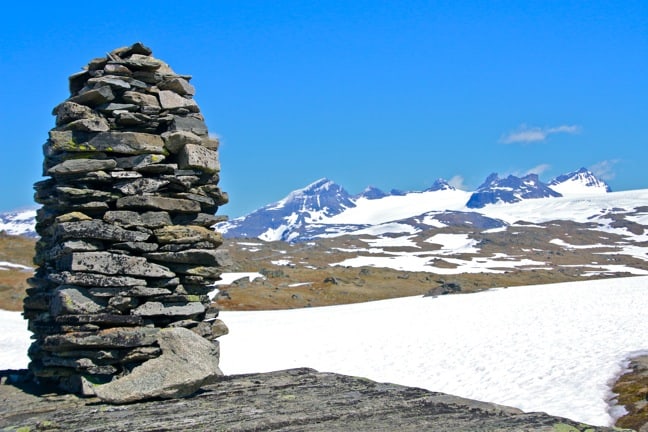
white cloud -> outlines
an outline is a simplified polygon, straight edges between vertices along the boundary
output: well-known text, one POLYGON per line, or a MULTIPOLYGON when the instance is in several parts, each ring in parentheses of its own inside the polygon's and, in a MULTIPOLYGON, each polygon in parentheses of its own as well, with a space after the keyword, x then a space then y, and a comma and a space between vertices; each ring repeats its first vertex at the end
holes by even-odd
POLYGON ((454 175, 448 182, 449 185, 459 190, 467 190, 467 188, 465 184, 464 185, 464 180, 463 176, 459 175, 454 175))
POLYGON ((500 142, 505 144, 518 143, 528 143, 545 141, 550 135, 559 133, 576 134, 580 132, 582 128, 577 125, 562 125, 554 127, 530 127, 524 124, 522 124, 515 130, 504 135, 500 138, 500 142))
POLYGON ((548 164, 541 164, 526 171, 525 175, 531 174, 535 174, 540 175, 552 167, 548 164))
POLYGON ((591 171, 599 178, 606 181, 612 179, 617 175, 614 171, 614 167, 619 161, 617 158, 612 160, 605 160, 597 163, 590 167, 590 171, 591 171))

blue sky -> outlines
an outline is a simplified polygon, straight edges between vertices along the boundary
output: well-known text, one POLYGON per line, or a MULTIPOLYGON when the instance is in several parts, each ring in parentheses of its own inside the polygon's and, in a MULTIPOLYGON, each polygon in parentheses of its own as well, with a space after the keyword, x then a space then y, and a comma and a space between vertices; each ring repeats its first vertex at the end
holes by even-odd
POLYGON ((141 41, 153 49, 153 55, 167 62, 177 73, 192 74, 198 102, 211 132, 221 138, 222 188, 230 193, 231 202, 219 212, 236 218, 322 177, 329 177, 354 194, 371 185, 384 189, 423 190, 441 176, 468 190, 476 188, 490 172, 520 175, 536 171, 544 181, 584 166, 593 170, 617 190, 648 188, 645 166, 648 161, 648 2, 644 1, 246 1, 159 1, 103 3, 81 2, 11 3, 0 16, 0 87, 1 184, 0 211, 32 206, 32 184, 41 178, 42 146, 55 122, 50 110, 68 97, 67 77, 95 58, 115 48, 141 41))

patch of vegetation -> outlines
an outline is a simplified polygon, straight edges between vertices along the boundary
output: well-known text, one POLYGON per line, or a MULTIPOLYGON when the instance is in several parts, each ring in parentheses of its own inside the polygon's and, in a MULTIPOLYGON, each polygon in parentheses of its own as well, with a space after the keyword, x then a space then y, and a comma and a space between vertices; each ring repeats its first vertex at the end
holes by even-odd
POLYGON ((617 400, 619 405, 623 405, 628 412, 627 414, 617 420, 616 426, 626 428, 637 430, 648 423, 648 356, 643 356, 632 360, 630 364, 630 371, 619 378, 613 388, 613 392, 618 394, 617 400))

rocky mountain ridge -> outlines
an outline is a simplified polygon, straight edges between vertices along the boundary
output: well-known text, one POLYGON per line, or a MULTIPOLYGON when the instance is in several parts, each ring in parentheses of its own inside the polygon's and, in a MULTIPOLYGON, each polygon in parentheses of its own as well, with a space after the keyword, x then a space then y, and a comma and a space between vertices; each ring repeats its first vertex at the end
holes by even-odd
MULTIPOLYGON (((472 193, 458 190, 443 179, 436 180, 432 186, 421 192, 392 191, 388 193, 371 186, 353 197, 340 186, 327 179, 320 179, 302 189, 292 192, 282 200, 265 206, 247 215, 217 225, 218 230, 230 238, 257 238, 267 241, 289 241, 296 242, 345 234, 360 231, 384 222, 402 223, 404 219, 418 218, 439 225, 465 225, 488 216, 479 210, 490 204, 517 203, 527 200, 550 197, 556 198, 564 196, 559 190, 567 191, 568 197, 577 194, 600 194, 609 192, 611 188, 586 168, 557 177, 547 184, 540 181, 536 173, 520 177, 511 175, 501 180, 497 174, 491 174, 479 188, 472 193), (372 214, 361 217, 354 217, 352 223, 345 215, 361 213, 363 208, 379 208, 383 215, 394 213, 393 219, 382 217, 379 223, 372 214), (411 212, 393 211, 397 208, 413 208, 411 212)), ((479 228, 493 228, 504 225, 502 221, 490 220, 485 224, 480 224, 479 228)))

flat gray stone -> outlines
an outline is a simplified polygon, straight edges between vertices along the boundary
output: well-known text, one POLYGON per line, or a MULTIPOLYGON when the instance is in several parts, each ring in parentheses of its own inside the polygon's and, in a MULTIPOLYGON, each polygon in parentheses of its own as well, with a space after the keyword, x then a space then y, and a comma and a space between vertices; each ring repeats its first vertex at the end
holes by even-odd
POLYGON ((114 76, 103 76, 99 77, 91 78, 88 81, 89 84, 100 85, 104 86, 107 85, 115 90, 120 91, 130 90, 131 86, 128 82, 118 77, 114 76))
POLYGON ((188 264, 193 264, 203 266, 217 266, 219 263, 219 255, 216 249, 190 249, 176 252, 155 252, 144 255, 146 258, 152 261, 188 264))
POLYGON ((123 100, 129 103, 138 105, 139 106, 144 106, 156 108, 158 112, 161 109, 158 100, 154 95, 131 91, 126 91, 122 96, 123 100))
POLYGON ((81 200, 86 201, 91 200, 105 202, 110 201, 116 198, 115 194, 109 192, 93 189, 85 189, 62 186, 57 186, 56 189, 58 199, 62 200, 77 201, 81 200))
POLYGON ((161 211, 148 211, 141 213, 129 210, 118 210, 114 211, 109 211, 104 214, 103 220, 111 224, 115 224, 125 228, 137 227, 158 228, 170 225, 172 224, 169 213, 161 211))
POLYGON ((157 334, 161 330, 157 328, 141 327, 115 327, 110 329, 100 330, 92 333, 78 332, 52 335, 45 337, 43 344, 43 349, 54 352, 67 351, 71 349, 104 348, 129 348, 153 345, 157 340, 157 334))
MULTIPOLYGON (((162 163, 166 158, 166 156, 161 154, 147 154, 143 155, 140 155, 128 157, 116 158, 117 167, 123 169, 128 169, 128 170, 144 168, 149 166, 162 163)), ((124 171, 130 173, 135 177, 141 177, 141 174, 131 171, 124 171)))
POLYGON ((95 117, 91 118, 87 118, 75 120, 60 127, 64 130, 72 130, 88 132, 104 132, 110 130, 110 126, 107 120, 103 118, 99 117, 95 117))
POLYGON ((133 241, 145 241, 149 239, 150 235, 144 232, 127 230, 111 224, 98 220, 86 220, 84 221, 66 222, 57 224, 55 228, 55 236, 60 239, 89 239, 108 240, 116 242, 133 241))
POLYGON ((61 175, 67 175, 84 173, 97 171, 110 170, 116 167, 117 163, 111 159, 99 160, 101 159, 68 159, 58 164, 47 170, 47 174, 52 176, 61 175))
POLYGON ((74 272, 65 271, 58 273, 50 273, 47 279, 60 284, 74 285, 86 287, 126 287, 146 285, 146 280, 127 276, 110 276, 94 273, 74 272))
POLYGON ((219 246, 224 241, 221 234, 207 228, 201 226, 185 225, 171 225, 154 230, 154 234, 160 244, 181 244, 194 243, 204 241, 214 244, 215 246, 219 246))
POLYGON ((169 182, 152 178, 138 178, 140 179, 129 180, 118 182, 113 187, 125 195, 138 195, 155 193, 165 186, 169 184, 169 182))
POLYGON ((198 315, 205 311, 205 306, 199 302, 192 302, 180 305, 164 304, 160 302, 148 301, 131 312, 133 315, 145 317, 163 316, 170 317, 186 317, 198 315))
POLYGON ((168 211, 180 213, 196 213, 200 212, 200 204, 196 202, 184 199, 167 198, 162 196, 148 195, 141 196, 137 195, 121 197, 117 200, 116 205, 118 209, 147 209, 168 211))
POLYGON ((195 95, 195 88, 188 81, 183 78, 179 77, 172 77, 174 78, 167 79, 158 85, 159 88, 163 90, 170 90, 180 95, 195 95))
POLYGON ((76 120, 92 118, 97 116, 95 112, 90 107, 72 102, 66 101, 54 108, 53 113, 56 117, 56 125, 58 126, 72 122, 76 120))
POLYGON ((172 224, 171 218, 168 212, 160 211, 149 211, 147 212, 141 213, 141 217, 143 226, 150 228, 158 228, 170 225, 172 224))
POLYGON ((170 152, 174 154, 179 152, 186 144, 201 144, 203 138, 189 131, 174 131, 170 132, 164 132, 161 136, 165 142, 165 146, 170 152))
POLYGON ((53 154, 64 151, 67 152, 91 152, 118 153, 128 155, 157 154, 164 155, 168 153, 164 146, 164 142, 159 135, 137 132, 110 131, 106 132, 93 133, 78 131, 52 130, 49 133, 49 140, 45 149, 46 154, 53 154))
POLYGON ((134 252, 138 254, 156 251, 159 247, 156 243, 142 242, 122 242, 112 244, 112 249, 134 252))
POLYGON ((213 381, 222 374, 218 366, 219 356, 217 347, 212 343, 184 328, 168 328, 159 331, 157 341, 162 352, 160 356, 154 359, 147 361, 133 369, 130 374, 94 388, 96 395, 102 400, 109 403, 118 404, 130 403, 155 398, 177 398, 189 396, 197 391, 202 386, 213 381))
POLYGON ((72 314, 95 314, 105 311, 105 305, 101 304, 91 297, 85 291, 75 287, 67 286, 61 286, 54 291, 50 306, 50 314, 54 316, 72 314))
POLYGON ((194 100, 182 96, 172 91, 168 90, 161 90, 158 95, 160 102, 160 104, 163 109, 173 110, 175 109, 184 108, 192 112, 198 112, 199 108, 194 100))
POLYGON ((204 121, 191 117, 186 117, 174 116, 169 126, 169 131, 188 131, 200 136, 205 136, 209 133, 206 125, 204 121))
POLYGON ((112 153, 117 153, 133 155, 146 154, 165 154, 164 142, 160 135, 136 132, 122 132, 112 131, 99 133, 88 141, 87 145, 91 150, 112 153))
POLYGON ((122 275, 159 278, 172 277, 176 275, 166 267, 156 264, 147 262, 146 258, 121 254, 115 254, 107 252, 75 252, 61 259, 57 263, 58 270, 67 270, 77 272, 94 272, 107 275, 122 275))
POLYGON ((109 102, 115 99, 115 97, 110 87, 108 86, 103 86, 98 88, 89 90, 79 95, 73 97, 68 100, 72 102, 93 107, 109 102))

